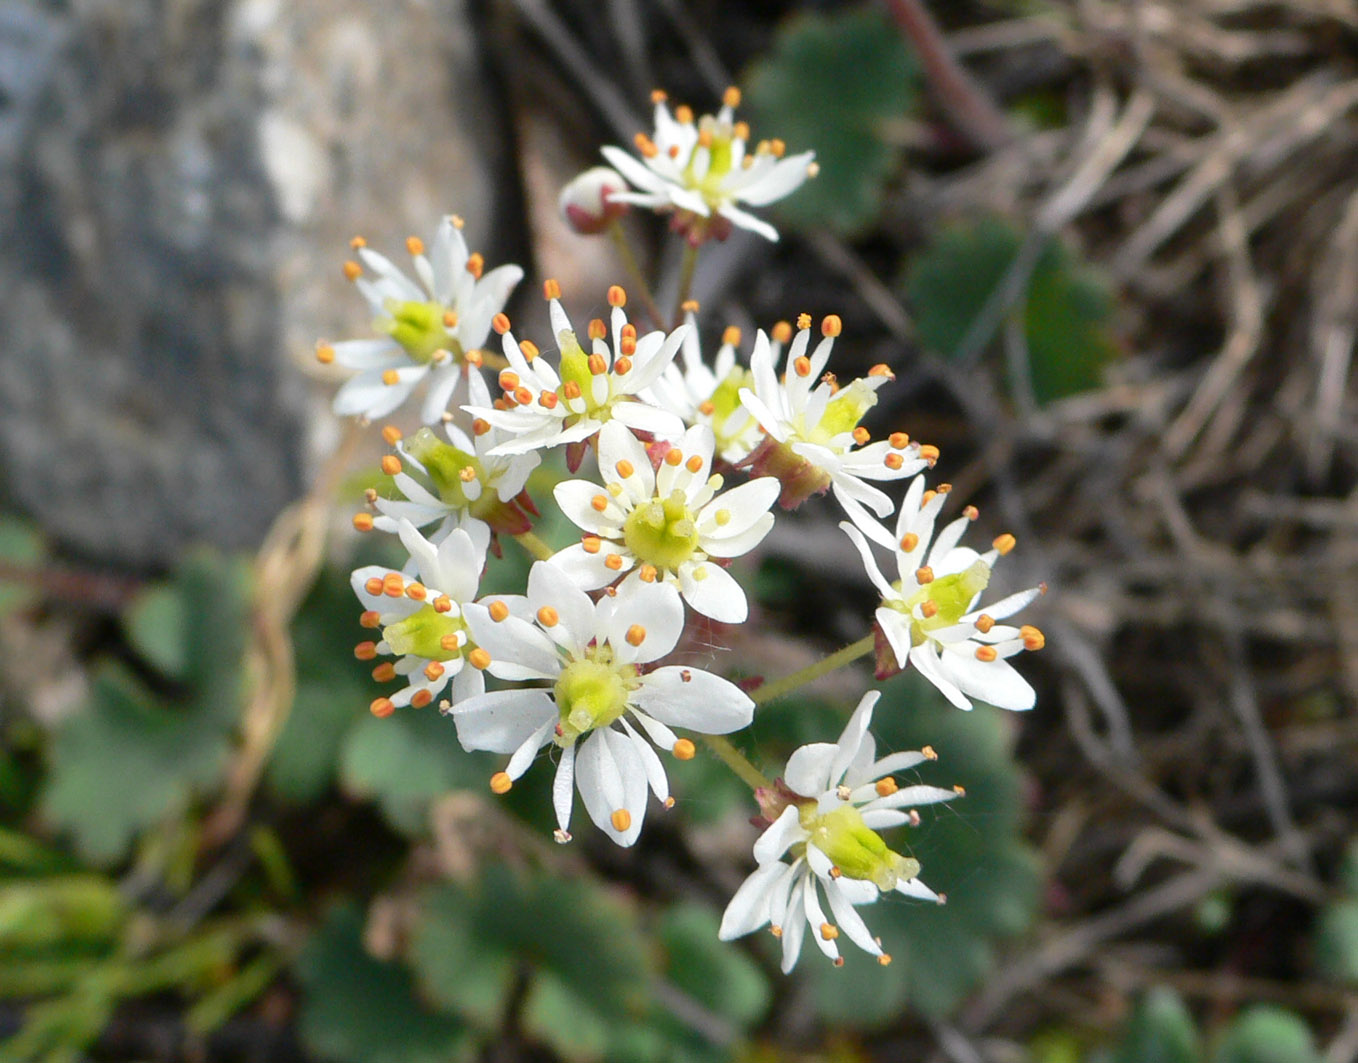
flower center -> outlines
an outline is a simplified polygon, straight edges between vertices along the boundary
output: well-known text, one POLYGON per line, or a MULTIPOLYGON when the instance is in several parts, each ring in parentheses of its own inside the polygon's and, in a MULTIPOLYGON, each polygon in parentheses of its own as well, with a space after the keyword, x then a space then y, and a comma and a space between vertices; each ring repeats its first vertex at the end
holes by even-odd
POLYGON ((892 890, 898 881, 914 878, 920 870, 919 862, 893 852, 875 831, 867 827, 858 808, 851 804, 845 804, 822 815, 816 814, 816 806, 814 802, 800 806, 800 823, 811 835, 809 841, 828 856, 834 865, 848 878, 871 881, 882 891, 892 890))
POLYGON ((555 742, 562 747, 569 747, 582 735, 593 729, 610 724, 625 712, 636 671, 632 665, 620 666, 614 663, 612 649, 607 644, 589 649, 584 658, 573 660, 564 667, 553 688, 560 718, 555 742))
POLYGON ((408 654, 438 661, 446 661, 460 657, 467 646, 466 626, 461 616, 451 612, 440 612, 431 605, 426 605, 410 616, 383 629, 383 637, 394 655, 403 656, 408 654))
POLYGON ((753 373, 737 365, 719 384, 708 400, 711 404, 710 423, 716 439, 718 453, 733 445, 748 429, 755 419, 745 409, 739 398, 740 388, 754 389, 753 373), (743 416, 734 418, 738 410, 743 416))
POLYGON ((623 529, 625 545, 641 560, 665 570, 676 570, 681 563, 694 558, 699 538, 694 514, 688 507, 685 495, 676 489, 665 499, 655 498, 638 506, 627 517, 623 529))
POLYGON ((413 361, 419 364, 428 364, 439 350, 446 350, 460 363, 463 354, 460 344, 449 332, 445 324, 445 308, 437 302, 398 301, 393 299, 384 304, 389 317, 379 322, 379 327, 388 333, 406 352, 413 361))
MULTIPOLYGON (((407 450, 425 469, 440 499, 452 507, 460 509, 472 508, 473 504, 465 489, 469 479, 483 484, 487 483, 486 473, 478 458, 439 439, 431 429, 423 427, 407 440, 407 450), (469 475, 464 471, 471 468, 475 476, 469 475)), ((477 497, 484 497, 484 491, 477 497)))
MULTIPOLYGON (((585 403, 585 415, 592 418, 605 419, 599 417, 600 411, 608 409, 612 401, 612 379, 609 373, 602 374, 608 385, 607 394, 602 401, 597 400, 595 394, 595 375, 590 368, 589 356, 580 345, 574 333, 564 329, 557 337, 561 354, 559 372, 563 384, 557 394, 563 400, 567 399, 567 385, 574 384, 585 403)), ((567 418, 567 424, 574 419, 567 418)))
POLYGON ((877 402, 876 392, 860 379, 841 388, 829 402, 820 420, 805 433, 805 438, 810 442, 828 446, 837 436, 852 432, 866 414, 877 402))
MULTIPOLYGON (((990 566, 979 558, 963 571, 939 577, 920 587, 911 597, 882 603, 887 607, 910 616, 916 606, 928 601, 937 606, 937 611, 927 618, 912 618, 912 645, 920 645, 926 640, 926 633, 957 624, 969 610, 972 602, 988 585, 990 566)), ((902 584, 898 581, 894 585, 899 591, 902 584)))

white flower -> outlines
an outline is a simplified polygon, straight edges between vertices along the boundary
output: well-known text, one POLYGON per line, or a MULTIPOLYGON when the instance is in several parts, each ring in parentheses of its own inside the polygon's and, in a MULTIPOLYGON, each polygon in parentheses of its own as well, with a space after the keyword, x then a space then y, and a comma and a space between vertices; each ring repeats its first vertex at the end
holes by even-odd
MULTIPOLYGON (((531 519, 517 501, 540 457, 535 453, 507 456, 490 453, 504 436, 485 421, 476 421, 470 436, 450 421, 444 424, 448 442, 441 440, 433 429, 425 426, 411 437, 394 443, 397 454, 382 461, 404 499, 377 499, 372 503, 380 513, 371 524, 382 531, 395 531, 402 519, 419 528, 442 520, 430 539, 438 543, 454 528, 480 523, 495 532, 513 535, 531 530, 531 519)), ((468 383, 472 402, 489 405, 489 391, 479 372, 470 373, 468 383)))
POLYGON ((736 362, 736 347, 740 341, 740 330, 733 326, 726 329, 713 366, 707 366, 702 358, 695 315, 689 310, 685 319, 689 329, 681 347, 684 365, 682 371, 677 361, 671 363, 652 387, 648 395, 657 405, 674 413, 690 426, 702 424, 711 428, 715 437, 717 455, 733 466, 748 457, 763 439, 758 423, 740 401, 739 391, 753 384, 751 372, 736 362))
POLYGON ((599 166, 585 171, 570 181, 563 189, 559 197, 558 204, 563 217, 577 233, 592 235, 602 232, 616 219, 628 210, 627 204, 614 200, 615 195, 626 192, 626 183, 617 172, 607 167, 599 166))
POLYGON ((374 677, 385 682, 403 676, 408 684, 393 695, 376 699, 371 706, 374 715, 383 716, 408 703, 418 708, 429 704, 451 681, 453 698, 459 700, 484 692, 484 679, 476 669, 463 668, 466 654, 470 651, 464 609, 476 593, 485 558, 488 537, 484 527, 453 530, 436 548, 407 521, 398 521, 397 530, 411 557, 418 579, 380 566, 367 566, 352 572, 351 584, 365 609, 360 621, 367 628, 381 628, 381 641, 360 643, 354 652, 360 659, 371 660, 380 654, 394 655, 399 659, 376 666, 374 677))
POLYGON ((925 491, 923 477, 917 477, 907 492, 898 516, 894 544, 899 579, 893 583, 884 578, 860 529, 845 522, 840 525, 858 547, 868 575, 883 598, 875 618, 900 667, 911 664, 958 708, 971 709, 971 696, 1006 710, 1030 710, 1035 702, 1035 691, 1007 659, 1023 650, 1039 650, 1046 642, 1037 627, 998 625, 1042 594, 1042 586, 1020 591, 982 609, 977 606, 997 559, 1014 547, 1013 535, 1001 535, 984 555, 958 544, 967 526, 977 515, 973 506, 934 536, 935 522, 947 491, 925 491))
POLYGON ((646 811, 648 786, 665 805, 670 805, 667 777, 652 742, 686 760, 695 753, 692 741, 676 737, 671 726, 721 735, 750 725, 754 703, 731 682, 696 668, 670 666, 641 670, 673 650, 684 628, 684 608, 675 589, 665 584, 636 582, 594 602, 559 569, 541 561, 530 570, 526 606, 534 622, 528 622, 511 603, 489 599, 465 608, 477 647, 470 663, 508 681, 546 680, 551 685, 490 692, 457 703, 450 709, 463 748, 511 754, 506 768, 491 780, 492 789, 503 794, 529 767, 542 746, 554 744, 560 751, 552 794, 562 842, 568 840, 574 790, 578 789, 591 819, 616 843, 628 847, 637 839, 646 811))
POLYGON ((869 375, 840 388, 831 376, 820 378, 842 326, 838 316, 828 315, 822 323, 822 339, 808 358, 810 317, 804 314, 799 320, 799 330, 788 349, 785 375, 780 381, 774 363, 775 352, 766 335, 760 330, 751 359, 754 388, 741 388, 740 399, 769 435, 747 462, 754 472, 776 475, 783 483, 782 505, 789 509, 829 487, 853 522, 887 546, 891 540, 866 511, 868 507, 881 517, 891 512, 892 500, 865 480, 900 480, 923 469, 937 459, 937 449, 910 442, 905 433, 893 433, 888 440, 872 443, 859 421, 876 404, 876 389, 895 377, 885 365, 874 366, 869 375))
POLYGON ((563 513, 587 533, 582 542, 557 553, 549 562, 564 570, 584 591, 601 588, 630 571, 627 582, 660 580, 675 585, 694 610, 721 622, 737 623, 745 621, 749 608, 741 585, 710 558, 734 558, 747 552, 763 539, 775 522, 769 509, 779 494, 779 484, 773 477, 754 480, 719 494, 724 478, 711 472, 714 436, 706 426, 691 427, 665 454, 655 471, 646 447, 623 425, 610 421, 598 434, 598 461, 605 487, 585 480, 563 481, 553 491, 563 513))
POLYGON ((677 210, 676 227, 696 246, 709 236, 723 240, 733 224, 774 240, 778 239, 777 229, 735 205, 765 206, 789 195, 816 172, 811 151, 784 158, 781 141, 764 141, 748 152, 749 126, 734 120, 734 108, 740 104, 740 92, 733 87, 725 92, 722 109, 715 115, 704 115, 696 120, 690 108, 681 105, 672 114, 662 93, 655 94, 654 135, 638 134, 636 143, 642 162, 617 147, 603 147, 604 157, 640 192, 613 194, 610 199, 661 210, 677 210))
POLYGON ((790 758, 777 795, 762 795, 766 801, 785 806, 753 846, 758 867, 740 886, 723 915, 718 937, 726 941, 753 932, 768 923, 782 942, 784 974, 795 966, 808 925, 819 949, 839 966, 843 962, 836 943, 841 931, 861 949, 887 963, 891 961, 854 907, 877 901, 881 892, 891 891, 941 903, 942 899, 918 879, 919 862, 890 850, 876 831, 918 821, 916 806, 950 800, 961 792, 922 785, 899 787, 891 775, 936 758, 931 750, 895 753, 876 760, 875 743, 867 731, 879 691, 865 693, 837 744, 819 743, 801 747, 790 758), (835 922, 828 921, 819 898, 823 890, 835 922))
MULTIPOLYGON (((469 405, 464 409, 505 432, 508 438, 489 452, 493 454, 519 454, 563 444, 581 444, 611 419, 661 438, 678 438, 684 427, 681 419, 639 398, 673 360, 688 328, 684 325, 668 335, 657 330, 639 338, 623 309, 627 295, 617 285, 610 288, 612 345, 605 338, 610 328, 599 318, 589 324, 590 354, 584 351, 558 298, 550 299, 550 319, 560 350, 559 373, 538 356, 536 345, 517 342, 509 330, 503 334, 503 349, 510 366, 498 376, 503 396, 499 406, 469 405)), ((557 295, 555 283, 548 281, 547 289, 557 295)))
POLYGON ((482 256, 469 253, 457 219, 445 218, 440 224, 427 255, 423 241, 411 236, 407 241, 418 283, 414 282, 384 256, 357 242, 356 255, 374 276, 363 276, 358 262, 346 263, 346 271, 368 302, 382 338, 349 341, 318 347, 318 357, 361 372, 338 390, 333 409, 341 415, 383 416, 402 404, 421 380, 430 378, 420 417, 426 423, 437 422, 448 408, 459 380, 466 376, 469 353, 484 344, 492 323, 523 274, 519 265, 503 265, 482 276, 482 256))

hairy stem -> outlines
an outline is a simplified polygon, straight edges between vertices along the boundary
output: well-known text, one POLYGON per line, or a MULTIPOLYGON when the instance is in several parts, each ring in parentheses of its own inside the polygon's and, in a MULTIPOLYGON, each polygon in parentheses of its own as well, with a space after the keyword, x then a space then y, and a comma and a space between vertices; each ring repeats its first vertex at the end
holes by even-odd
POLYGON ((749 694, 756 705, 762 705, 793 692, 803 686, 831 672, 873 652, 875 647, 875 634, 871 634, 831 654, 819 661, 782 678, 764 683, 749 694))

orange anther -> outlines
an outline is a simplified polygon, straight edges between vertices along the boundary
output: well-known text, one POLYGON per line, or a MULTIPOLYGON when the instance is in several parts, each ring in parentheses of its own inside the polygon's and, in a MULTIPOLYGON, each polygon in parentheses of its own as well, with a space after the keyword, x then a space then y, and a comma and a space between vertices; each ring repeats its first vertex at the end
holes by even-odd
POLYGON ((502 391, 511 392, 520 385, 520 376, 509 368, 501 371, 498 377, 498 384, 502 391))
POLYGON ((682 124, 691 124, 694 118, 694 114, 691 108, 687 105, 678 105, 674 111, 674 116, 677 121, 682 124))
POLYGON ((887 953, 882 953, 878 958, 879 965, 884 967, 889 966, 892 962, 892 956, 887 953))
POLYGON ((520 342, 520 352, 526 361, 530 363, 534 361, 540 354, 540 350, 536 344, 530 340, 525 340, 520 342))
POLYGON ((459 322, 459 317, 457 311, 449 309, 443 313, 442 320, 445 329, 450 330, 455 329, 459 322))
POLYGON ((886 797, 897 792, 899 788, 894 779, 890 777, 886 777, 877 781, 874 788, 879 797, 886 797))
POLYGON ((635 337, 621 336, 619 344, 619 353, 628 358, 634 356, 636 351, 637 341, 635 337))
POLYGON ((388 476, 394 476, 402 471, 402 464, 400 460, 397 456, 388 454, 382 457, 380 464, 381 471, 388 476))
POLYGON ((1016 544, 1016 539, 1012 534, 1004 533, 999 536, 993 541, 992 546, 1001 556, 1006 555, 1013 550, 1016 544))
POLYGON ((1020 629, 1020 635, 1026 650, 1036 651, 1045 647, 1045 635, 1037 628, 1030 625, 1023 625, 1020 629))
POLYGON ((885 377, 890 380, 895 380, 895 373, 884 363, 879 363, 870 368, 869 375, 876 377, 885 377))
POLYGON ((497 333, 502 335, 509 331, 511 327, 510 321, 507 315, 502 312, 495 314, 492 320, 492 326, 497 333))
POLYGON ((900 546, 903 551, 908 553, 913 551, 918 546, 919 540, 919 536, 915 533, 911 532, 905 534, 900 541, 900 546))
POLYGON ((527 387, 522 385, 514 390, 513 397, 519 405, 527 405, 531 404, 533 398, 532 393, 527 387))
POLYGON ((917 583, 921 585, 925 585, 932 582, 934 578, 934 574, 931 568, 927 566, 923 566, 915 571, 915 578, 917 583))
POLYGON ((626 479, 632 476, 635 471, 633 464, 625 459, 618 461, 615 465, 616 472, 621 478, 626 479))
POLYGON ((686 738, 681 738, 677 740, 672 748, 672 752, 675 757, 680 760, 692 760, 696 754, 696 748, 693 742, 686 738))
POLYGON ((380 615, 377 611, 370 611, 360 613, 359 623, 363 628, 373 629, 381 626, 380 615))
POLYGON ((505 772, 501 771, 492 775, 489 785, 492 792, 498 795, 502 795, 508 792, 512 788, 513 782, 509 775, 505 772))
POLYGON ((899 470, 904 465, 904 459, 898 452, 892 451, 886 454, 883 459, 884 465, 888 468, 894 470, 899 470))
POLYGON ((975 618, 973 624, 980 633, 988 633, 993 627, 995 623, 995 619, 987 614, 981 614, 975 618))
POLYGON ((975 652, 976 659, 985 662, 992 662, 996 660, 998 656, 996 649, 992 646, 983 645, 978 647, 975 652))
POLYGON ((474 435, 478 436, 482 436, 489 432, 492 427, 490 423, 482 418, 475 418, 472 425, 474 435))
POLYGON ((424 585, 416 581, 412 581, 406 585, 405 592, 406 596, 411 599, 417 601, 424 601, 427 596, 427 590, 424 585))
POLYGON ((939 611, 939 605, 934 601, 930 599, 923 602, 920 606, 921 614, 927 619, 931 619, 937 615, 939 611))
POLYGON ((864 426, 858 426, 853 431, 852 435, 856 443, 860 445, 866 445, 871 439, 870 433, 864 426))
POLYGON ((618 809, 613 812, 610 817, 610 821, 614 829, 619 832, 625 832, 631 827, 632 819, 630 812, 625 809, 618 809))
POLYGON ((388 369, 381 374, 381 379, 384 384, 388 386, 394 386, 400 382, 400 376, 398 371, 394 369, 388 369))
POLYGON ((342 266, 342 272, 344 277, 351 282, 357 280, 362 274, 362 267, 358 262, 351 260, 346 260, 342 266))
POLYGON ((778 138, 773 138, 769 143, 769 147, 770 153, 777 157, 782 157, 786 151, 786 145, 784 141, 778 138))
POLYGON ((483 670, 487 668, 491 662, 490 654, 483 647, 477 647, 467 655, 467 659, 470 664, 479 670, 483 670))
POLYGON ((797 375, 804 378, 810 374, 811 370, 811 364, 809 359, 805 356, 798 356, 793 363, 794 369, 797 375))
POLYGON ((352 519, 353 527, 360 532, 367 532, 373 530, 374 522, 372 514, 365 512, 359 512, 354 514, 352 519))
POLYGON ((389 445, 393 446, 403 438, 402 434, 399 429, 392 425, 387 425, 382 428, 381 435, 384 441, 389 445))
POLYGON ((359 660, 365 661, 374 659, 376 656, 376 644, 372 641, 365 641, 356 645, 354 649, 354 656, 359 660))
POLYGON ((703 461, 701 455, 695 454, 690 456, 685 465, 690 472, 696 474, 703 468, 703 461))
MULTIPOLYGON (((614 367, 615 374, 620 376, 628 373, 632 367, 632 360, 625 354, 616 360, 614 367)), ((622 345, 625 352, 628 346, 628 341, 624 340, 622 345)), ((631 341, 631 345, 634 349, 635 345, 635 341, 631 341)))
POLYGON ((741 330, 735 326, 727 326, 724 331, 722 337, 722 341, 723 345, 732 346, 738 346, 741 341, 741 330))
POLYGON ((733 139, 748 140, 750 133, 750 128, 748 123, 744 121, 739 121, 733 124, 733 139))
POLYGON ((625 637, 627 642, 634 647, 639 647, 646 637, 646 629, 641 624, 633 624, 627 630, 625 637))
POLYGON ((888 441, 891 447, 898 450, 903 449, 909 444, 910 438, 907 433, 901 432, 892 432, 888 438, 888 441))
POLYGON ((698 407, 698 411, 705 416, 712 416, 715 412, 715 404, 710 400, 704 400, 698 407))
POLYGON ((661 89, 657 88, 651 91, 650 99, 652 103, 656 105, 663 103, 667 100, 667 93, 661 89))
POLYGON ((672 467, 677 467, 683 460, 683 455, 680 449, 676 447, 672 447, 665 455, 664 462, 672 467))
POLYGON ((643 564, 640 568, 638 574, 640 579, 644 582, 650 583, 655 581, 658 577, 658 570, 653 564, 643 564))
POLYGON ((322 364, 332 364, 335 358, 335 352, 333 346, 323 343, 319 343, 316 347, 315 352, 315 356, 318 362, 322 364))
POLYGON ((935 464, 940 456, 940 451, 936 446, 927 444, 919 447, 919 456, 928 462, 931 466, 935 464))
POLYGON ((607 300, 610 306, 615 307, 625 307, 627 299, 625 290, 620 285, 611 285, 607 292, 607 300))
POLYGON ((433 701, 433 694, 431 690, 427 689, 422 689, 417 691, 412 695, 410 703, 412 707, 417 709, 426 707, 433 701))
POLYGON ((694 299, 687 299, 681 305, 681 310, 685 313, 697 313, 700 309, 700 304, 698 300, 694 299))
POLYGON ((571 401, 581 399, 581 390, 579 384, 572 380, 567 380, 562 387, 562 394, 566 400, 571 401))
POLYGON ((832 924, 826 922, 821 924, 819 931, 823 940, 830 941, 836 939, 839 935, 839 929, 832 924))
POLYGON ((467 364, 480 369, 484 363, 484 355, 482 351, 477 349, 465 351, 464 358, 467 364))
POLYGON ((798 331, 809 329, 811 325, 812 321, 810 314, 803 312, 798 315, 796 323, 798 331))
POLYGON ((646 158, 655 158, 659 153, 658 149, 652 140, 643 132, 638 132, 634 138, 635 145, 639 153, 646 158))
POLYGON ((590 373, 595 376, 599 376, 605 374, 608 369, 607 361, 603 355, 596 352, 589 355, 587 359, 587 363, 590 373))
POLYGON ((382 682, 390 682, 396 678, 394 663, 387 661, 376 666, 372 671, 372 677, 375 681, 382 682))
POLYGON ((432 603, 436 612, 443 613, 450 612, 452 608, 453 604, 450 598, 446 595, 441 595, 432 603))
POLYGON ((601 513, 607 509, 609 502, 608 496, 604 494, 597 494, 591 498, 591 507, 601 513))
POLYGON ((741 93, 740 89, 734 86, 730 86, 723 92, 723 104, 733 109, 739 106, 741 102, 741 93))
POLYGON ((710 149, 712 145, 714 138, 711 128, 704 127, 699 130, 698 143, 701 147, 710 149))
POLYGON ((466 264, 466 270, 476 278, 480 279, 484 269, 484 258, 480 252, 473 252, 468 258, 466 264))
POLYGON ((556 626, 559 622, 559 613, 555 608, 549 605, 544 605, 537 610, 536 615, 539 622, 542 626, 548 628, 556 626))
POLYGON ((821 327, 823 336, 828 337, 838 337, 842 331, 842 319, 837 315, 831 314, 823 318, 821 327))
POLYGON ((553 278, 548 278, 543 283, 543 291, 544 297, 548 300, 559 300, 562 294, 561 287, 558 281, 553 278))
POLYGON ((936 491, 931 489, 924 492, 921 497, 921 509, 926 508, 939 493, 936 491))
POLYGON ((367 246, 367 241, 362 235, 356 235, 349 240, 349 245, 352 249, 357 250, 367 246))
POLYGON ((607 325, 602 318, 595 318, 591 319, 587 327, 587 335, 592 340, 597 340, 604 339, 607 335, 608 330, 607 325))
POLYGON ((938 494, 947 494, 951 492, 953 488, 952 483, 939 483, 936 489, 938 494))
POLYGON ((604 563, 605 567, 613 571, 620 571, 623 565, 623 559, 621 555, 615 553, 606 555, 604 563))
POLYGON ((602 542, 600 538, 596 536, 585 536, 582 540, 582 546, 585 552, 591 554, 597 554, 601 548, 602 542))
POLYGON ((926 745, 921 749, 921 753, 930 761, 936 761, 938 758, 937 754, 932 746, 926 745))
POLYGON ((791 340, 793 331, 790 323, 786 321, 779 321, 771 328, 771 336, 774 341, 780 344, 786 344, 791 340))
POLYGON ((405 245, 408 252, 412 256, 417 256, 423 254, 425 250, 424 242, 417 236, 410 236, 406 238, 405 245))
POLYGON ((443 676, 445 672, 444 665, 437 661, 430 661, 423 670, 425 675, 431 682, 437 680, 443 676))
POLYGON ((384 718, 391 715, 395 710, 395 705, 389 698, 383 697, 379 697, 371 702, 370 707, 371 714, 379 718, 384 718))
POLYGON ((539 394, 538 404, 546 409, 553 409, 559 404, 559 399, 556 392, 544 391, 539 394))
POLYGON ((456 652, 461 649, 458 635, 454 633, 444 635, 440 637, 440 646, 442 650, 449 652, 456 652))
POLYGON ((394 597, 401 597, 404 592, 404 582, 403 578, 399 573, 391 572, 386 575, 383 579, 383 591, 387 596, 394 597))
POLYGON ((378 577, 371 577, 364 583, 364 588, 369 595, 377 595, 382 593, 384 584, 382 578, 378 577))
POLYGON ((973 505, 968 505, 962 510, 962 515, 972 522, 979 518, 979 510, 973 505))

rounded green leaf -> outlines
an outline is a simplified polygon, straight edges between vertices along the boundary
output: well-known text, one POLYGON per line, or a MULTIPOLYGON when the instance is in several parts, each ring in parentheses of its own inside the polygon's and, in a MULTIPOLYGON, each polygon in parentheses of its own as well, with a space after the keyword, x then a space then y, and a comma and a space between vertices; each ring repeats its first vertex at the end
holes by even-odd
POLYGON ((1241 1012, 1226 1030, 1214 1058, 1215 1063, 1321 1063, 1321 1057, 1315 1047, 1311 1033, 1302 1019, 1288 1010, 1270 1005, 1258 1005, 1241 1012))
POLYGON ((1172 989, 1157 987, 1148 991, 1137 1004, 1120 1043, 1113 1056, 1113 1063, 1144 1063, 1153 1059, 1157 1063, 1199 1063, 1201 1054, 1196 1024, 1180 997, 1172 989))

